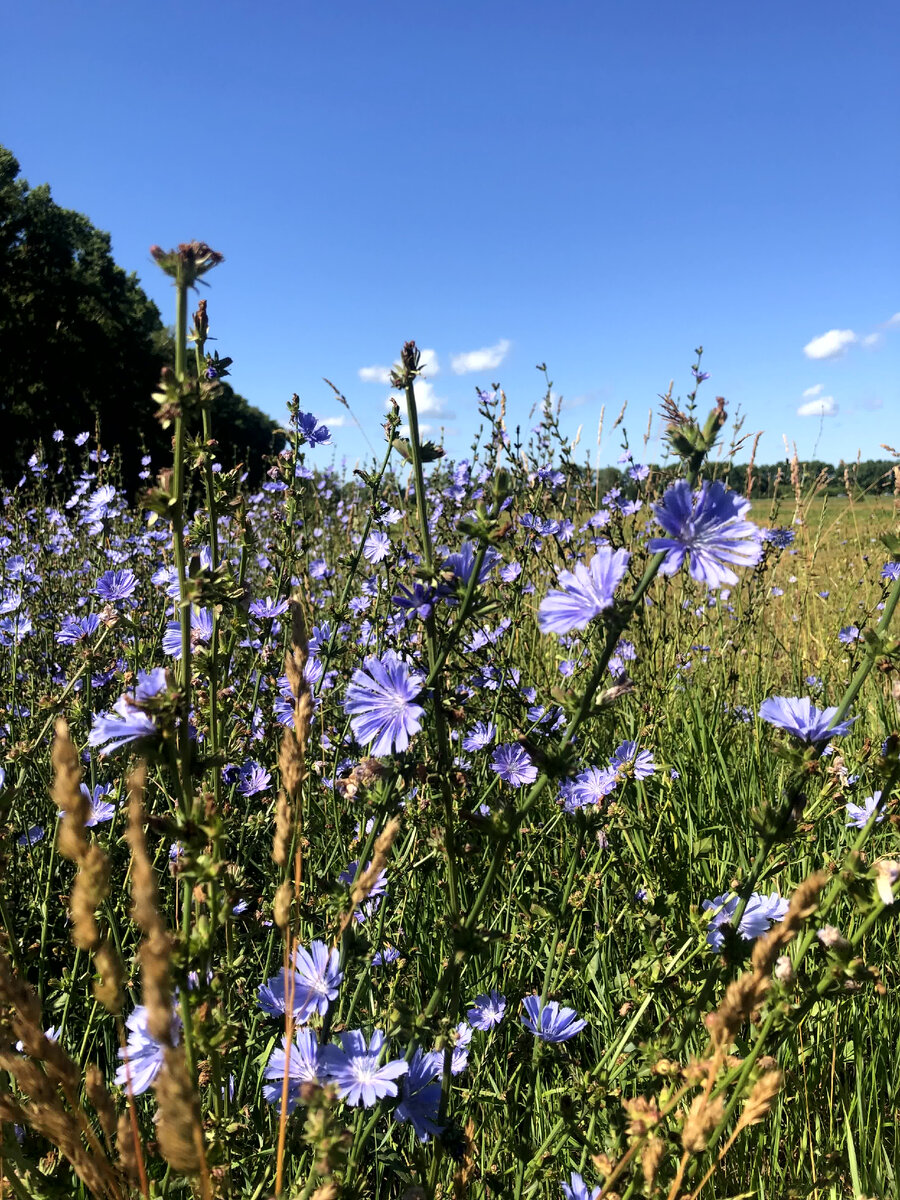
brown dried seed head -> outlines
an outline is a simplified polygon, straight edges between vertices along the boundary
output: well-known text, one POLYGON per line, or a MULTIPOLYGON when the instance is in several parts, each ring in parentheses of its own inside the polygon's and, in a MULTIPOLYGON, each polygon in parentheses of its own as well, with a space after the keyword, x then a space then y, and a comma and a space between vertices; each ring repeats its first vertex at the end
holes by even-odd
POLYGON ((648 1190, 652 1189, 653 1182, 665 1152, 665 1143, 663 1139, 656 1136, 651 1136, 644 1145, 641 1155, 641 1168, 648 1190))
POLYGON ((395 817, 390 820, 376 840, 374 848, 372 861, 353 886, 351 894, 351 900, 355 906, 360 904, 369 896, 386 864, 391 847, 399 831, 400 825, 400 819, 395 817))
POLYGON ((276 825, 272 855, 273 859, 277 865, 283 867, 287 864, 291 838, 291 809, 287 798, 284 792, 280 792, 276 804, 276 812, 275 817, 276 825))
POLYGON ((293 897, 293 885, 289 882, 283 882, 278 888, 275 895, 273 906, 273 918, 278 928, 285 929, 290 925, 291 908, 293 897))
POLYGON ((98 1116, 105 1138, 110 1146, 114 1143, 117 1121, 114 1101, 105 1086, 102 1074, 95 1064, 88 1064, 85 1071, 85 1090, 98 1116))
POLYGON ((291 799, 296 797, 305 778, 304 745, 292 729, 285 729, 282 736, 279 754, 279 767, 283 789, 291 799))
POLYGON ((69 735, 68 727, 64 719, 60 718, 56 723, 52 754, 54 775, 52 797, 60 812, 66 816, 59 824, 58 846, 60 853, 70 860, 77 861, 87 849, 88 844, 85 827, 90 811, 90 802, 80 788, 82 773, 76 750, 69 735))
POLYGON ((109 1012, 115 1014, 121 1011, 123 1000, 124 969, 117 950, 107 938, 94 952, 94 962, 99 977, 94 986, 94 998, 109 1012))
POLYGON ((175 1170, 190 1174, 199 1174, 203 1164, 203 1136, 200 1120, 199 1106, 187 1072, 183 1049, 168 1047, 165 1051, 164 1063, 154 1086, 159 1110, 157 1129, 160 1150, 164 1158, 175 1170))
POLYGON ((695 1097, 685 1121, 681 1138, 684 1149, 691 1154, 697 1154, 706 1149, 710 1135, 720 1121, 724 1111, 724 1100, 721 1096, 711 1100, 705 1093, 695 1097))
POLYGON ((768 1071, 759 1077, 754 1085, 740 1118, 738 1127, 741 1128, 761 1122, 769 1112, 780 1089, 782 1078, 781 1072, 776 1069, 768 1071))
POLYGON ((135 1142, 134 1131, 128 1113, 122 1113, 118 1120, 116 1142, 118 1154, 118 1165, 127 1177, 134 1183, 138 1182, 139 1177, 137 1156, 135 1150, 135 1142))

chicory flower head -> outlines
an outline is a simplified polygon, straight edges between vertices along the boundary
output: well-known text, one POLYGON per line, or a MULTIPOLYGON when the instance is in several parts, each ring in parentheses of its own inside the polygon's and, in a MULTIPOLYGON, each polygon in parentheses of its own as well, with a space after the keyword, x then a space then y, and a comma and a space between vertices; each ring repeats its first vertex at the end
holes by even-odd
POLYGON ((278 1104, 280 1113, 285 1073, 288 1077, 287 1112, 292 1112, 299 1101, 302 1083, 321 1083, 319 1072, 319 1047, 316 1034, 309 1026, 297 1030, 294 1040, 288 1045, 287 1038, 282 1038, 280 1046, 274 1049, 268 1061, 263 1077, 271 1082, 263 1086, 263 1095, 268 1102, 278 1104))
MULTIPOLYGON (((768 896, 753 892, 746 905, 738 927, 738 933, 743 940, 750 942, 769 930, 771 925, 781 921, 787 912, 789 901, 774 893, 768 896)), ((711 918, 707 931, 707 943, 715 950, 720 950, 724 943, 723 926, 730 925, 739 903, 739 898, 732 893, 726 893, 709 900, 705 900, 702 906, 704 911, 713 911, 715 915, 711 918)))
POLYGON ((541 603, 538 613, 538 625, 542 633, 566 634, 574 630, 583 630, 601 613, 612 606, 615 591, 625 574, 630 557, 630 553, 622 549, 614 551, 608 546, 601 546, 587 565, 578 562, 573 571, 562 570, 557 578, 561 589, 549 592, 541 603))
POLYGON ((820 710, 813 706, 809 697, 771 697, 762 703, 759 710, 759 718, 792 734, 807 745, 821 745, 833 737, 846 735, 857 718, 848 718, 832 726, 832 721, 838 710, 835 706, 820 710))
POLYGON ((597 1186, 590 1190, 579 1172, 573 1172, 568 1183, 564 1179, 561 1184, 565 1200, 598 1200, 601 1194, 601 1188, 597 1186))
POLYGON ((320 1067, 325 1078, 337 1086, 339 1096, 352 1106, 372 1107, 378 1100, 399 1094, 395 1080, 407 1074, 408 1064, 402 1060, 379 1061, 386 1040, 383 1031, 375 1029, 368 1044, 361 1029, 340 1034, 341 1047, 330 1045, 320 1051, 320 1067))
POLYGON ((506 1007, 506 998, 497 990, 492 990, 487 994, 478 995, 466 1015, 471 1025, 476 1029, 486 1032, 500 1023, 504 1015, 506 1007))
POLYGON ((738 582, 738 577, 727 564, 754 566, 759 562, 762 552, 758 528, 745 518, 751 503, 719 482, 704 481, 697 493, 692 492, 686 480, 679 480, 668 488, 654 508, 655 517, 668 536, 650 539, 647 547, 654 553, 665 551, 666 556, 660 569, 663 574, 672 574, 679 570, 687 557, 691 577, 715 590, 738 582))
POLYGON ((514 743, 499 745, 493 753, 491 768, 503 781, 515 787, 519 787, 534 782, 538 774, 537 769, 527 752, 524 748, 514 743))
POLYGON ((365 660, 364 668, 355 670, 346 691, 343 708, 350 715, 352 732, 361 745, 371 745, 370 754, 377 756, 407 750, 411 736, 421 729, 420 719, 425 710, 416 701, 422 690, 424 677, 410 671, 406 664, 392 651, 388 651, 379 659, 371 656, 365 660))
POLYGON ((525 998, 523 1005, 525 1012, 521 1019, 527 1029, 541 1040, 556 1043, 568 1040, 576 1035, 586 1027, 586 1021, 579 1018, 574 1009, 562 1007, 555 1001, 547 1002, 542 1009, 539 995, 532 995, 525 998))
POLYGON ((862 829, 867 825, 874 813, 878 813, 874 823, 881 823, 884 819, 884 812, 880 810, 882 791, 878 789, 859 806, 849 801, 846 805, 846 811, 847 817, 846 826, 862 829))

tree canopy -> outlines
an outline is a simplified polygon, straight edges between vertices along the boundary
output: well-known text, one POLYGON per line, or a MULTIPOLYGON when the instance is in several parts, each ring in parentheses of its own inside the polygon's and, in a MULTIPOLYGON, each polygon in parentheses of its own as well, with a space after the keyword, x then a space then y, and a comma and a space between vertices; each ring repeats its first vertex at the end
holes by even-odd
MULTIPOLYGON (((120 448, 126 486, 135 486, 141 455, 150 452, 155 466, 166 464, 171 436, 160 428, 151 396, 163 366, 172 359, 171 338, 154 303, 144 293, 135 274, 128 274, 113 261, 109 235, 93 226, 86 216, 55 204, 48 184, 32 188, 20 176, 19 164, 11 152, 0 145, 0 419, 4 436, 0 440, 0 478, 12 484, 39 440, 48 448, 56 428, 71 433, 98 428, 103 445, 120 448)), ((214 419, 214 430, 225 464, 246 460, 254 476, 260 473, 261 455, 271 448, 275 424, 225 384, 214 419)))

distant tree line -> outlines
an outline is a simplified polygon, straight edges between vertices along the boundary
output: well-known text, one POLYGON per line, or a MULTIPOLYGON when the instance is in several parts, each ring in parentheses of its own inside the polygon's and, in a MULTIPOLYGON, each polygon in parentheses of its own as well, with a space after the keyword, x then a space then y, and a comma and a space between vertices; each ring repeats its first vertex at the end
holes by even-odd
MULTIPOLYGON (((112 259, 109 235, 95 228, 86 216, 53 203, 48 184, 32 188, 19 176, 20 166, 11 152, 0 145, 0 468, 0 481, 13 485, 39 441, 51 462, 54 454, 53 431, 60 429, 69 434, 98 429, 103 446, 120 452, 124 482, 129 491, 136 488, 141 456, 149 452, 156 467, 167 463, 172 435, 160 429, 152 396, 163 366, 173 362, 173 341, 155 304, 143 292, 135 274, 126 274, 112 259)), ((224 465, 245 462, 255 480, 261 476, 264 454, 272 450, 276 424, 224 382, 214 412, 214 433, 224 465)))
MULTIPOLYGON (((900 466, 898 460, 869 460, 835 465, 817 459, 798 462, 800 485, 805 493, 815 485, 818 493, 833 496, 851 494, 855 499, 867 495, 891 495, 895 490, 894 468, 900 466)), ((777 464, 753 464, 750 498, 761 499, 773 496, 776 490, 782 495, 792 489, 790 461, 777 464)), ((636 490, 634 484, 623 470, 613 467, 603 467, 598 470, 585 466, 580 469, 583 485, 596 487, 602 494, 614 487, 636 490)), ((749 463, 727 464, 710 464, 709 473, 727 483, 730 488, 746 495, 749 463)), ((665 478, 677 474, 675 465, 663 465, 650 468, 655 475, 665 478)))

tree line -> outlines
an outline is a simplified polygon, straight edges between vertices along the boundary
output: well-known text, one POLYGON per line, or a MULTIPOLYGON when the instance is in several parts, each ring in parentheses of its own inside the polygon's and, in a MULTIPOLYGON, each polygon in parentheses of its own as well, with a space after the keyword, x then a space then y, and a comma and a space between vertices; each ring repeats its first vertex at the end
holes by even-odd
MULTIPOLYGON (((0 481, 14 485, 38 443, 51 464, 55 451, 53 434, 58 428, 69 434, 99 430, 102 445, 119 453, 124 486, 135 491, 143 455, 150 454, 155 466, 165 465, 171 453, 171 433, 160 428, 152 395, 164 366, 173 364, 173 340, 154 302, 142 291, 135 273, 128 274, 113 261, 109 234, 94 227, 87 217, 53 202, 49 184, 31 188, 20 176, 20 165, 9 150, 0 146, 0 430, 0 481)), ((223 381, 216 403, 214 432, 219 445, 218 455, 226 467, 245 461, 253 479, 261 476, 264 455, 273 448, 276 424, 223 381)))

